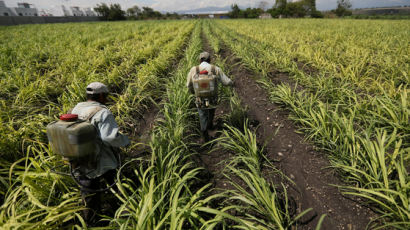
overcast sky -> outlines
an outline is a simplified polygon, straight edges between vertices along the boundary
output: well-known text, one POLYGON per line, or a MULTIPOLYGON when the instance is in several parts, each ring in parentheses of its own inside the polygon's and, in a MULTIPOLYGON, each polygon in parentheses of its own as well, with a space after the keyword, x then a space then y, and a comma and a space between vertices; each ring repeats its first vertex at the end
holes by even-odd
MULTIPOLYGON (((236 3, 241 6, 247 6, 256 7, 261 0, 89 0, 85 1, 77 0, 4 0, 8 7, 16 7, 18 2, 26 2, 32 4, 40 10, 43 9, 60 9, 62 4, 68 7, 72 6, 87 7, 93 7, 102 2, 108 3, 117 3, 121 4, 122 8, 125 9, 129 8, 134 5, 151 7, 159 11, 167 11, 171 12, 174 11, 187 10, 213 6, 222 7, 236 3)), ((354 8, 377 7, 384 6, 410 5, 410 0, 351 0, 354 8)), ((329 10, 335 8, 337 0, 316 0, 316 5, 319 10, 329 10)), ((276 0, 264 0, 272 5, 276 0)))

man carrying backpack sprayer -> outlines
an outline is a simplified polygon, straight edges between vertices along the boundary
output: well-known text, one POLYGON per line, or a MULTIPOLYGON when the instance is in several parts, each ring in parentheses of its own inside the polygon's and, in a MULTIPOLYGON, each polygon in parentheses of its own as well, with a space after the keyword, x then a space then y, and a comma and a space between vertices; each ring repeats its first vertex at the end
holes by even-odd
POLYGON ((203 142, 209 141, 209 135, 208 130, 213 130, 213 120, 215 112, 215 107, 217 103, 218 83, 220 82, 226 86, 233 86, 233 81, 226 76, 219 67, 210 64, 210 54, 207 52, 202 52, 199 57, 200 65, 191 68, 187 78, 187 86, 192 94, 193 92, 196 98, 195 103, 199 114, 200 126, 203 142))
POLYGON ((93 82, 86 87, 87 102, 78 103, 69 114, 60 115, 60 121, 51 123, 47 127, 47 133, 54 152, 61 155, 69 160, 71 165, 71 174, 79 185, 83 201, 87 209, 83 211, 82 215, 86 222, 91 225, 97 221, 96 212, 100 212, 100 193, 102 192, 100 179, 104 178, 110 185, 114 185, 115 181, 116 169, 119 165, 119 159, 116 154, 119 154, 119 147, 127 147, 130 143, 128 137, 119 133, 119 129, 113 115, 105 105, 108 100, 108 90, 107 86, 99 82, 93 82))

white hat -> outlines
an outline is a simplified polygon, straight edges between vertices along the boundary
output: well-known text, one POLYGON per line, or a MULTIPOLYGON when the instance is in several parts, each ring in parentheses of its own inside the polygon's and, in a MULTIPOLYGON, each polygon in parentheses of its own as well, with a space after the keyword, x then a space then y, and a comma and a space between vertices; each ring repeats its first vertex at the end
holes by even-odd
POLYGON ((107 86, 105 84, 98 82, 92 82, 87 86, 86 91, 87 94, 94 94, 107 93, 109 92, 107 86))

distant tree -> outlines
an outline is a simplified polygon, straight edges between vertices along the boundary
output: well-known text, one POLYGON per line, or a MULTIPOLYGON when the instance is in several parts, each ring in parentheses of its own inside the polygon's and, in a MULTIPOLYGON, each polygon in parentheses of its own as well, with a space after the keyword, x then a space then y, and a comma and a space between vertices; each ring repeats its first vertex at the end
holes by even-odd
POLYGON ((307 13, 308 14, 313 18, 323 18, 323 14, 319 11, 316 8, 316 0, 305 0, 306 5, 307 13))
POLYGON ((264 12, 262 9, 258 8, 248 8, 244 10, 241 10, 236 3, 235 5, 231 5, 232 10, 233 11, 229 12, 229 17, 234 18, 257 18, 264 12))
POLYGON ((275 0, 275 2, 274 6, 271 10, 267 11, 273 16, 271 17, 277 17, 281 15, 285 15, 287 14, 286 9, 287 4, 287 0, 275 0))
POLYGON ((275 5, 273 6, 277 8, 286 7, 287 3, 287 0, 275 0, 275 5))
POLYGON ((349 16, 352 15, 352 11, 350 10, 352 6, 350 0, 337 0, 337 8, 334 10, 333 11, 337 16, 341 17, 345 16, 349 16))
POLYGON ((135 12, 132 8, 128 8, 130 9, 127 9, 126 14, 126 16, 131 17, 135 17, 136 15, 135 16, 135 12))
POLYGON ((346 9, 350 9, 352 6, 351 2, 349 1, 351 0, 339 0, 337 1, 338 7, 340 6, 346 9))
POLYGON ((291 17, 302 17, 306 16, 307 12, 305 2, 301 1, 297 2, 295 2, 287 3, 286 8, 284 14, 291 17))
POLYGON ((277 7, 286 6, 287 0, 275 0, 275 4, 274 7, 277 7))
POLYGON ((321 12, 316 9, 316 0, 305 0, 293 2, 287 2, 287 0, 275 0, 275 3, 273 7, 266 12, 268 12, 274 17, 284 16, 287 17, 304 17, 308 15, 312 17, 318 18, 322 18, 323 16, 321 12))
POLYGON ((152 8, 148 7, 142 7, 143 9, 143 14, 149 17, 154 15, 154 10, 152 8))
POLYGON ((120 4, 111 4, 110 7, 110 11, 109 15, 108 20, 125 20, 125 11, 122 10, 120 4))
POLYGON ((110 9, 107 4, 103 3, 99 4, 97 4, 97 5, 94 9, 95 13, 96 11, 98 15, 105 20, 107 20, 110 12, 110 9))
POLYGON ((263 10, 264 13, 266 11, 268 6, 268 2, 266 1, 260 1, 258 5, 258 8, 262 10, 263 10))
POLYGON ((132 17, 136 17, 141 14, 142 11, 141 10, 138 6, 134 6, 128 9, 127 10, 127 16, 132 17))
POLYGON ((305 0, 305 1, 308 6, 310 11, 315 11, 316 9, 316 0, 305 0))
POLYGON ((142 7, 142 11, 140 13, 137 18, 140 19, 159 19, 164 17, 166 17, 159 12, 153 9, 149 7, 142 7))
POLYGON ((248 8, 244 11, 243 16, 245 18, 258 18, 263 12, 263 10, 258 8, 248 8))
POLYGON ((233 4, 232 6, 231 4, 231 9, 232 9, 230 13, 229 11, 229 17, 232 18, 239 18, 241 13, 241 11, 238 5, 237 4, 233 4))
POLYGON ((110 4, 110 6, 104 3, 101 3, 96 5, 98 6, 93 9, 101 16, 103 20, 107 20, 111 21, 116 20, 124 20, 125 18, 125 12, 122 10, 120 5, 118 4, 110 4))
POLYGON ((325 16, 322 14, 323 13, 317 10, 316 10, 312 12, 311 13, 311 17, 314 18, 322 18, 325 16))
POLYGON ((166 19, 180 19, 180 17, 177 13, 173 12, 175 13, 170 13, 168 12, 164 15, 166 19))

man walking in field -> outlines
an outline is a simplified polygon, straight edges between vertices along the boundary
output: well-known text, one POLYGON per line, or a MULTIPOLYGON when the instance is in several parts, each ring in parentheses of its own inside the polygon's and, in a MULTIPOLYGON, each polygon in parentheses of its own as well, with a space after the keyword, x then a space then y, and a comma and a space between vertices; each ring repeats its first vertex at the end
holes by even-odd
POLYGON ((104 178, 110 186, 115 183, 114 180, 116 173, 116 169, 119 165, 119 159, 116 154, 119 154, 119 147, 124 147, 130 144, 128 137, 119 133, 119 129, 113 115, 105 105, 108 100, 108 90, 107 86, 99 82, 93 82, 86 87, 87 101, 77 104, 71 113, 77 114, 80 119, 89 121, 93 124, 97 131, 97 153, 94 159, 85 162, 82 160, 81 162, 73 160, 72 163, 73 174, 80 186, 83 200, 87 209, 83 213, 83 217, 88 224, 92 224, 97 221, 95 213, 100 211, 100 199, 101 179, 104 178))
POLYGON ((191 68, 187 78, 187 87, 189 88, 190 92, 195 94, 195 103, 198 110, 200 123, 200 128, 202 136, 202 141, 200 142, 205 142, 209 141, 209 135, 208 131, 213 129, 213 121, 217 102, 218 86, 219 81, 226 86, 233 86, 233 81, 226 76, 219 67, 210 64, 210 54, 207 52, 202 52, 199 57, 200 65, 191 68))

